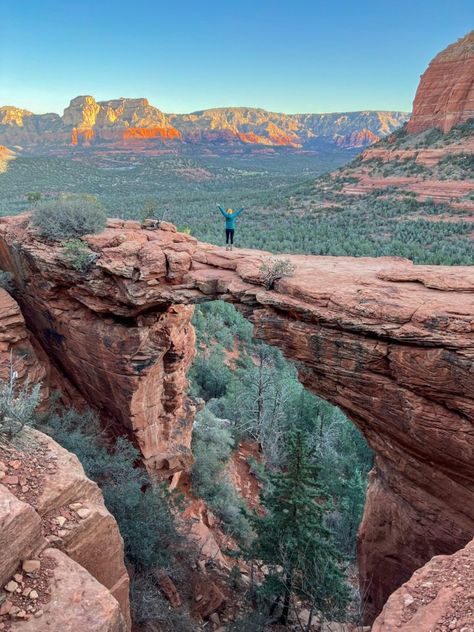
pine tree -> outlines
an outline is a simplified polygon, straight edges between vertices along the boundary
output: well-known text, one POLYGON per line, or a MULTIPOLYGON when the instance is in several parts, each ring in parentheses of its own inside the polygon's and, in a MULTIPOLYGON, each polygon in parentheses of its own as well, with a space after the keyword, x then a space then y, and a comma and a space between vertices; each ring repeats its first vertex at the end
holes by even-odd
POLYGON ((261 560, 270 570, 263 587, 263 591, 272 615, 281 603, 280 623, 286 625, 290 609, 292 594, 296 593, 308 603, 312 613, 316 610, 329 617, 343 616, 348 597, 348 590, 340 566, 340 558, 329 531, 324 524, 324 517, 327 510, 324 491, 318 483, 319 468, 314 461, 312 452, 303 433, 298 430, 290 435, 288 446, 288 466, 286 471, 270 473, 268 489, 262 496, 264 516, 254 515, 253 521, 256 537, 249 552, 249 558, 261 560))

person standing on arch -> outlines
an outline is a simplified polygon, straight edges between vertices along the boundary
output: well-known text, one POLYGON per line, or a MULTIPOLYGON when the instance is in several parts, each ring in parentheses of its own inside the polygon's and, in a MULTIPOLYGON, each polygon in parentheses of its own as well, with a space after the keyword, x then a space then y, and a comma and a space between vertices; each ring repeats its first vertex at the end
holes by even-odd
POLYGON ((225 219, 226 250, 232 250, 233 248, 235 228, 235 221, 238 216, 244 211, 244 208, 240 208, 239 210, 235 211, 230 208, 225 209, 219 205, 217 206, 225 219))

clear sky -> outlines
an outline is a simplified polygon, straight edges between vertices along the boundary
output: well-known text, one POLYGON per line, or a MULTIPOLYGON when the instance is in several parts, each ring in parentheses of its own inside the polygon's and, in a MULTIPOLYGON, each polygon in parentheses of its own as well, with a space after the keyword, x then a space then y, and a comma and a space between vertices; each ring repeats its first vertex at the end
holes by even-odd
POLYGON ((38 112, 62 112, 71 98, 80 94, 91 94, 99 100, 120 97, 147 97, 154 105, 167 112, 186 112, 211 107, 244 105, 285 112, 321 112, 369 109, 396 109, 409 111, 420 75, 434 55, 474 27, 474 0, 468 0, 331 0, 180 0, 75 0, 0 0, 0 105, 14 105, 38 112))

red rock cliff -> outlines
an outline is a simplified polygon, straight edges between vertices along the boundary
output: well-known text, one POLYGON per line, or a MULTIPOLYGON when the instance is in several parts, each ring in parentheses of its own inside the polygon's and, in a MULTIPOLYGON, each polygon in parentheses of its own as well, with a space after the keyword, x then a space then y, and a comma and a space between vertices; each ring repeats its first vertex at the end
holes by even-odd
POLYGON ((471 32, 455 43, 449 46, 435 57, 422 77, 414 100, 412 116, 408 123, 407 129, 408 133, 415 133, 427 129, 436 127, 445 132, 449 131, 453 126, 474 116, 474 31, 471 32))
POLYGON ((95 266, 85 275, 70 268, 60 248, 40 242, 28 226, 28 217, 0 218, 0 266, 13 271, 20 288, 18 297, 29 326, 48 354, 87 399, 118 424, 133 430, 149 467, 166 476, 189 464, 190 416, 184 397, 187 370, 193 353, 194 336, 190 322, 193 303, 220 298, 234 303, 255 323, 255 335, 281 348, 288 357, 299 362, 299 378, 310 390, 341 407, 362 431, 378 456, 370 481, 366 510, 359 537, 359 561, 363 587, 368 597, 367 619, 379 612, 389 595, 435 554, 451 554, 466 544, 474 532, 474 467, 472 363, 474 356, 474 269, 465 267, 414 266, 411 262, 394 258, 368 258, 289 256, 296 269, 293 277, 277 283, 274 292, 262 289, 259 268, 267 253, 238 250, 231 252, 199 242, 165 225, 166 230, 142 230, 137 222, 110 220, 106 232, 83 239, 99 254, 95 266))
MULTIPOLYGON (((27 430, 28 449, 0 446, 0 624, 11 624, 13 630, 41 632, 59 630, 74 632, 81 628, 93 632, 125 632, 130 628, 129 579, 124 563, 123 542, 114 518, 106 509, 98 486, 87 478, 77 458, 41 432, 27 430), (14 574, 24 594, 33 588, 39 594, 35 601, 2 590, 14 574), (38 571, 27 576, 22 573, 22 562, 32 557, 40 562, 38 571)), ((48 396, 47 383, 51 371, 43 354, 38 355, 17 304, 6 291, 0 288, 0 378, 8 379, 12 370, 16 372, 19 386, 43 382, 42 398, 48 396)))

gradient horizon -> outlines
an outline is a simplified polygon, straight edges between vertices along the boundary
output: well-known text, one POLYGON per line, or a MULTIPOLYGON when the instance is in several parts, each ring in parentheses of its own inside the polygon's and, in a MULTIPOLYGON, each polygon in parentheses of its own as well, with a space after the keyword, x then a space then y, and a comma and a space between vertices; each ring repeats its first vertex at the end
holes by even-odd
POLYGON ((223 3, 207 0, 177 4, 136 0, 131 11, 129 3, 85 0, 74 5, 56 0, 33 0, 23 7, 18 3, 3 8, 0 26, 0 105, 14 105, 38 113, 63 111, 73 96, 91 94, 98 100, 124 97, 145 97, 162 111, 182 113, 216 107, 247 106, 288 113, 305 112, 338 112, 360 110, 410 110, 420 75, 438 52, 467 33, 474 26, 473 0, 421 0, 417 3, 400 0, 396 5, 370 0, 332 4, 307 0, 261 0, 260 4, 246 0, 223 3))

